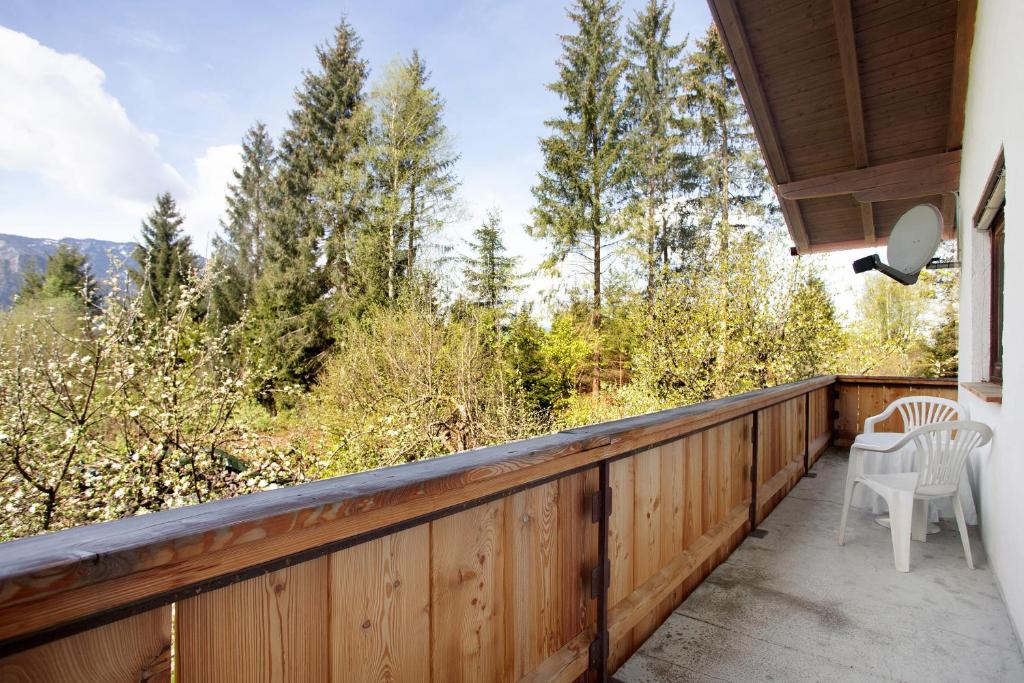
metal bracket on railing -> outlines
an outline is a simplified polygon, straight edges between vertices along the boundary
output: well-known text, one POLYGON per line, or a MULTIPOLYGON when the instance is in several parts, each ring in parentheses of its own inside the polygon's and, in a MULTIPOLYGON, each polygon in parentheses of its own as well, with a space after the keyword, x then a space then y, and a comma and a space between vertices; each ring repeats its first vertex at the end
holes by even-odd
POLYGON ((610 588, 610 581, 611 577, 610 568, 610 560, 606 560, 603 564, 599 564, 594 567, 591 572, 591 598, 598 599, 602 585, 605 589, 610 588))
POLYGON ((593 493, 591 506, 592 518, 592 523, 600 523, 602 512, 606 518, 611 515, 612 499, 612 489, 608 486, 593 493))
POLYGON ((597 674, 596 679, 602 683, 606 683, 608 679, 607 665, 609 652, 608 614, 609 610, 608 596, 611 579, 611 566, 608 543, 612 497, 610 482, 609 464, 607 460, 602 460, 599 465, 599 488, 592 496, 592 519, 598 526, 598 564, 591 570, 591 597, 597 600, 596 636, 589 646, 589 668, 597 674))

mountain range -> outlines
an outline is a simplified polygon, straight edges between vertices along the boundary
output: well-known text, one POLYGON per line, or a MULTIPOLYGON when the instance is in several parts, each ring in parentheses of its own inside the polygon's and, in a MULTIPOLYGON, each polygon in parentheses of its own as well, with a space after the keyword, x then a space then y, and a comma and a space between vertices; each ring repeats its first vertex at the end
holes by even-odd
POLYGON ((132 242, 118 242, 96 239, 77 239, 73 238, 53 239, 36 238, 5 234, 0 234, 0 308, 9 308, 21 286, 24 272, 33 267, 40 272, 44 271, 47 257, 56 251, 59 244, 69 244, 85 255, 95 278, 101 281, 107 279, 111 268, 112 256, 127 265, 134 265, 131 255, 136 245, 132 242))

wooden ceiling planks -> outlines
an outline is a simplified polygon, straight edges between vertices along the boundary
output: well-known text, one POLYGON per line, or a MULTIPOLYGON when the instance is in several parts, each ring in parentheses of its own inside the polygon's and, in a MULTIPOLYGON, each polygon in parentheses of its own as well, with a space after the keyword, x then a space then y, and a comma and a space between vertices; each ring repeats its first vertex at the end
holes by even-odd
POLYGON ((708 0, 736 73, 798 252, 820 251, 884 243, 894 222, 909 207, 928 200, 947 213, 958 182, 958 159, 941 154, 959 149, 976 0, 708 0), (804 180, 813 185, 824 177, 911 160, 903 178, 881 170, 879 187, 860 184, 848 193, 832 196, 792 195, 804 180), (925 174, 913 162, 924 158, 943 159, 939 169, 924 159, 925 174))

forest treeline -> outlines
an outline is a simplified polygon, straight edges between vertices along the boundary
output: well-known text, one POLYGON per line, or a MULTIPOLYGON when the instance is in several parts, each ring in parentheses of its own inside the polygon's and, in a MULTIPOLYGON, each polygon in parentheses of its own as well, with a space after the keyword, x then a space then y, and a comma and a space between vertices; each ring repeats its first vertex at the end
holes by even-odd
POLYGON ((456 151, 444 120, 445 102, 419 52, 394 61, 372 80, 356 29, 344 20, 316 52, 317 66, 303 75, 286 128, 277 138, 259 121, 242 137, 242 160, 227 195, 227 210, 209 260, 200 268, 174 197, 163 193, 143 222, 134 262, 105 283, 96 283, 81 254, 61 246, 41 273, 28 273, 16 306, 0 323, 0 540, 413 460, 726 395, 834 371, 956 374, 955 281, 929 275, 914 289, 873 278, 861 299, 861 317, 845 330, 814 262, 784 254, 786 239, 768 177, 722 45, 713 27, 694 40, 671 35, 671 5, 655 0, 630 18, 611 0, 578 0, 567 10, 576 30, 564 36, 551 89, 562 101, 561 114, 547 122, 528 233, 548 250, 540 275, 557 278, 562 288, 542 306, 520 296, 530 275, 507 250, 501 207, 490 209, 465 245, 452 245, 447 229, 461 216, 456 151))

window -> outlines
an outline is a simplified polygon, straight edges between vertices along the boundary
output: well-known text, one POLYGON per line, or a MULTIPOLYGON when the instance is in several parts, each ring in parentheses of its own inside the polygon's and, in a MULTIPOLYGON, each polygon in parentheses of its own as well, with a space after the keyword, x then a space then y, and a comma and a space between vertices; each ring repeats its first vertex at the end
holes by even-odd
POLYGON ((1002 384, 1003 368, 1003 348, 1002 343, 1004 308, 1004 269, 1005 265, 1004 242, 1004 218, 1006 173, 1004 152, 1001 148, 989 177, 973 217, 973 223, 976 230, 989 232, 991 277, 990 286, 990 314, 988 382, 1002 384))
POLYGON ((1004 214, 1001 209, 992 222, 991 237, 991 310, 989 381, 1002 383, 1003 352, 1002 343, 1004 304, 1003 292, 1004 288, 1004 214))

